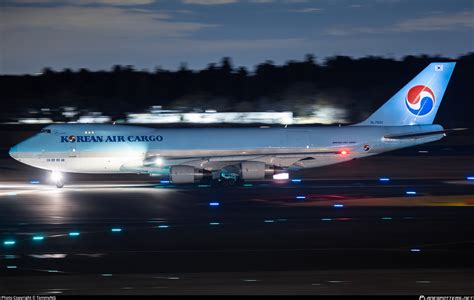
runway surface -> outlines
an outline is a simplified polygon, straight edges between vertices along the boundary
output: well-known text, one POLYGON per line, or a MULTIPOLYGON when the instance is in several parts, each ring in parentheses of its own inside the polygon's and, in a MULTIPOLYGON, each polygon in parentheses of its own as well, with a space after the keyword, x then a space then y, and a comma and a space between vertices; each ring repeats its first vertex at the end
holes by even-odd
POLYGON ((83 182, 58 189, 49 185, 25 182, 0 182, 0 234, 2 246, 0 291, 4 293, 63 294, 178 294, 209 293, 226 294, 251 293, 300 294, 433 293, 472 293, 474 284, 473 260, 474 246, 474 183, 464 178, 457 180, 396 180, 384 181, 374 180, 303 180, 299 182, 256 182, 233 188, 217 188, 206 186, 175 186, 158 182, 83 182))

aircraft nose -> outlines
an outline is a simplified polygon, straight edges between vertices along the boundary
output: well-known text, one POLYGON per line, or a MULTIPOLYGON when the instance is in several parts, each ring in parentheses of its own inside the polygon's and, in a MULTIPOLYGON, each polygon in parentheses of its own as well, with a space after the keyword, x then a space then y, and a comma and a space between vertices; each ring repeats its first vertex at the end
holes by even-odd
POLYGON ((18 146, 14 146, 10 148, 9 153, 10 156, 15 159, 17 158, 17 152, 18 154, 17 147, 18 146))

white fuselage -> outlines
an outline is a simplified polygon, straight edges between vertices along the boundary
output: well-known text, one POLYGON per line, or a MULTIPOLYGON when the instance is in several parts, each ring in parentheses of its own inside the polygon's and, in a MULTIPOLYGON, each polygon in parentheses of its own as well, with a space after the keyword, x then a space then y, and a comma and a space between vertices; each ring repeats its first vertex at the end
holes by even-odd
POLYGON ((386 136, 439 131, 443 129, 440 125, 394 126, 299 127, 295 128, 193 128, 159 129, 133 126, 115 125, 50 125, 40 133, 13 147, 9 154, 18 161, 35 167, 54 171, 84 173, 166 173, 166 168, 175 165, 185 165, 212 171, 233 163, 244 161, 255 161, 288 169, 309 168, 333 164, 441 139, 444 135, 443 133, 410 139, 391 139, 386 136), (149 161, 158 157, 163 158, 164 162, 157 165, 149 161))

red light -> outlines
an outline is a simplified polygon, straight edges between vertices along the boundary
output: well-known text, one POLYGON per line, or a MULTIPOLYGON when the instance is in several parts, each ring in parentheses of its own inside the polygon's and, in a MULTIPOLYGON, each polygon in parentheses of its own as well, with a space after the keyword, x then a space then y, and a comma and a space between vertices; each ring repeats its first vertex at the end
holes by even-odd
POLYGON ((347 155, 349 152, 346 150, 341 150, 340 153, 342 155, 347 155))

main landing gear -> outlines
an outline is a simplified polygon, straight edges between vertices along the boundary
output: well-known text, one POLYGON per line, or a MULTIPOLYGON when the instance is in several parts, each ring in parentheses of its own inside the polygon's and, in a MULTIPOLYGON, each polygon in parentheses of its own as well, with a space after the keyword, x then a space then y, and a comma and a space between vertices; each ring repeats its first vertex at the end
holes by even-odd
POLYGON ((220 186, 234 186, 242 183, 243 181, 237 173, 231 172, 220 171, 218 177, 216 176, 218 178, 214 178, 213 183, 220 186))

